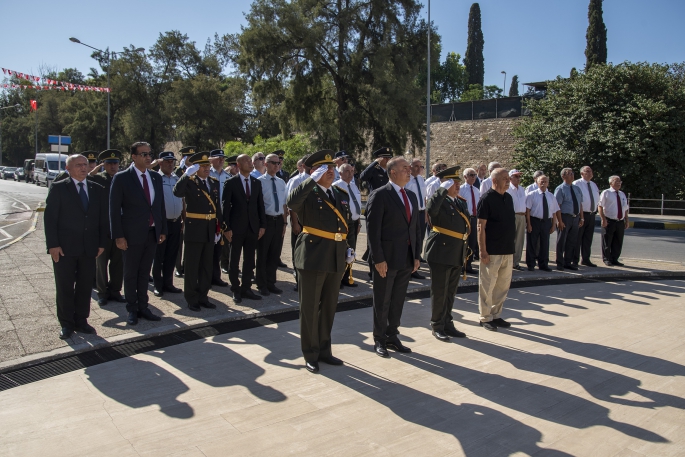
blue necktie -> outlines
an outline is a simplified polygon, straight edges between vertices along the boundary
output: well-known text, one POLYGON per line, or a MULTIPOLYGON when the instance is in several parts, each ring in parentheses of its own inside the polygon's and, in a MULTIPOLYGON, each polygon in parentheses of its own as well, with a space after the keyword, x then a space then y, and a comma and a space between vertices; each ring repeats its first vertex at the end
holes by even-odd
POLYGON ((279 214, 279 202, 277 190, 276 185, 275 177, 271 177, 272 183, 274 197, 275 205, 275 212, 279 214))
POLYGON ((79 189, 78 193, 82 203, 84 210, 87 211, 88 209, 88 197, 85 190, 84 189, 84 182, 80 182, 78 183, 79 189))
POLYGON ((349 193, 354 203, 357 214, 361 215, 360 207, 355 195, 352 191, 349 183, 348 186, 349 193))
POLYGON ((579 214, 579 210, 578 201, 574 191, 573 186, 569 186, 571 194, 573 205, 573 211, 574 215, 578 215, 579 214))

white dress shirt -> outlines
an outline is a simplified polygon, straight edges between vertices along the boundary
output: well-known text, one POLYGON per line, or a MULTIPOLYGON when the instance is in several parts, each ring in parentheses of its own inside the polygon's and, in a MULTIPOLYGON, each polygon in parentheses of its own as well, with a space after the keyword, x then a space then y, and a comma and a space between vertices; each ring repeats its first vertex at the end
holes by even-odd
POLYGON ((480 190, 474 186, 470 185, 466 183, 460 186, 459 195, 465 199, 466 199, 468 208, 469 214, 475 217, 477 213, 477 205, 480 198, 480 190), (475 200, 476 207, 473 205, 475 200))
MULTIPOLYGON (((526 208, 530 209, 530 216, 535 218, 542 219, 543 215, 543 204, 542 202, 543 194, 539 188, 526 196, 526 208)), ((544 196, 547 201, 549 218, 552 218, 556 212, 561 211, 555 196, 550 191, 545 191, 544 196)))
POLYGON ((87 181, 85 178, 83 181, 79 181, 72 177, 72 179, 76 187, 77 193, 78 193, 80 189, 79 187, 79 183, 83 182, 83 189, 86 194, 87 198, 88 196, 89 198, 87 185, 87 181))
POLYGON ((223 193, 224 185, 225 181, 231 177, 231 175, 223 169, 216 170, 212 167, 210 170, 210 176, 218 180, 219 181, 220 197, 219 201, 221 202, 223 199, 223 193))
POLYGON ((263 198, 266 216, 276 216, 283 215, 283 207, 287 198, 285 182, 280 178, 276 176, 272 176, 267 173, 257 178, 261 182, 263 198), (276 193, 278 200, 278 206, 276 206, 276 199, 274 193, 274 182, 276 187, 276 193))
POLYGON ((427 199, 431 198, 440 186, 441 182, 441 179, 435 176, 433 176, 427 180, 426 181, 425 185, 426 191, 424 198, 427 199))
POLYGON ((160 171, 159 173, 162 178, 163 189, 166 214, 167 219, 176 219, 181 216, 183 208, 183 203, 182 198, 176 197, 173 193, 173 189, 180 178, 174 173, 172 173, 168 176, 160 171))
POLYGON ((154 202, 155 192, 151 177, 149 175, 149 169, 143 174, 138 168, 134 166, 134 169, 140 181, 141 185, 144 189, 143 179, 146 179, 148 182, 149 191, 150 195, 150 203, 154 202))
POLYGON ((481 198, 486 191, 492 188, 492 179, 489 177, 483 180, 482 181, 480 186, 481 198))
POLYGON ((356 185, 353 179, 349 184, 343 180, 339 179, 332 184, 346 191, 350 196, 349 206, 352 216, 353 221, 359 220, 361 214, 357 212, 356 207, 354 203, 353 197, 355 198, 361 212, 361 195, 359 190, 356 185))
MULTIPOLYGON (((391 181, 390 182, 390 183, 396 192, 399 198, 403 205, 404 205, 404 198, 401 191, 403 188, 396 184, 391 181)), ((407 202, 409 203, 410 213, 413 212, 413 207, 410 199, 407 194, 407 202)), ((418 195, 417 198, 418 200, 418 195)))
MULTIPOLYGON (((616 192, 612 187, 603 191, 600 196, 598 206, 602 207, 606 218, 613 219, 618 219, 618 207, 617 203, 616 192)), ((627 199, 625 195, 622 191, 618 191, 621 203, 622 211, 622 216, 621 220, 625 219, 629 210, 629 207, 627 199)))
POLYGON ((596 212, 599 200, 600 194, 597 185, 592 181, 587 181, 582 178, 577 180, 572 183, 579 187, 582 193, 583 197, 583 201, 581 205, 583 212, 596 212), (588 185, 589 184, 592 190, 592 197, 594 201, 594 208, 591 208, 590 188, 589 190, 588 185))
POLYGON ((507 191, 512 197, 514 204, 515 213, 525 213, 526 209, 526 196, 525 189, 521 186, 514 186, 511 182, 507 191))
POLYGON ((410 179, 409 183, 405 186, 405 190, 411 190, 417 197, 419 204, 419 210, 425 210, 426 188, 425 181, 423 177, 418 174, 415 178, 413 175, 410 179), (416 184, 418 180, 418 185, 416 184))
POLYGON ((305 172, 302 172, 295 176, 290 179, 287 184, 286 189, 287 195, 289 196, 293 189, 303 182, 305 180, 311 176, 305 172))

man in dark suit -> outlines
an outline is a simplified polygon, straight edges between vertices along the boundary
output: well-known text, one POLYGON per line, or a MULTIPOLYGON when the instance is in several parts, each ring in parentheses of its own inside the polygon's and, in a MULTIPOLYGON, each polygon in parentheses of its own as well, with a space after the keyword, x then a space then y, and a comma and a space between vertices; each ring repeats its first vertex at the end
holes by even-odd
POLYGON ((346 267, 347 238, 351 219, 348 194, 342 189, 332 185, 334 178, 333 150, 321 150, 306 158, 305 165, 311 168, 312 174, 295 188, 288 197, 287 206, 296 213, 302 228, 295 245, 293 263, 298 272, 300 308, 300 334, 302 351, 308 371, 316 374, 319 370, 319 361, 332 365, 343 365, 342 361, 332 355, 331 340, 331 332, 337 305, 341 279, 346 267))
POLYGON ((366 216, 370 255, 375 267, 373 290, 373 303, 374 313, 373 332, 376 354, 382 357, 389 357, 387 347, 407 353, 412 351, 403 345, 398 338, 401 315, 410 277, 419 268, 421 248, 420 241, 419 207, 416 195, 410 191, 405 191, 404 186, 409 182, 411 175, 410 164, 403 157, 397 157, 390 160, 387 164, 389 183, 371 193, 367 205, 366 216))
POLYGON ((229 269, 229 278, 235 303, 241 303, 243 298, 258 300, 262 298, 250 289, 255 267, 255 251, 258 240, 264 235, 266 226, 266 218, 261 183, 258 179, 250 174, 253 168, 250 156, 243 154, 238 157, 237 162, 239 169, 239 174, 227 180, 224 185, 222 207, 222 211, 225 224, 225 237, 231 244, 231 255, 229 269), (242 271, 242 285, 239 277, 240 261, 241 253, 243 258, 242 271))
POLYGON ((175 196, 185 198, 186 206, 186 228, 185 232, 186 254, 186 269, 184 279, 184 296, 188 304, 189 309, 193 311, 200 311, 201 307, 213 309, 217 306, 209 302, 207 295, 211 286, 213 273, 215 246, 220 240, 222 219, 221 214, 219 181, 210 175, 209 152, 199 152, 192 156, 193 165, 187 168, 184 174, 175 185, 173 192, 175 196))
POLYGON ((103 187, 91 181, 86 181, 88 162, 83 155, 71 155, 65 163, 69 173, 69 178, 53 183, 46 200, 44 220, 47 250, 53 261, 56 289, 57 316, 61 326, 60 339, 68 339, 75 330, 84 333, 95 334, 95 329, 86 322, 90 311, 90 295, 96 269, 96 257, 103 253, 106 242, 108 222, 105 191, 103 187))
POLYGON ((129 168, 116 174, 112 182, 110 192, 110 214, 111 236, 116 241, 117 247, 123 251, 124 271, 124 289, 128 314, 127 321, 129 325, 137 325, 139 316, 151 321, 160 321, 160 317, 153 314, 148 308, 148 296, 147 289, 150 272, 156 250, 157 244, 164 242, 167 233, 166 216, 162 179, 158 173, 150 172, 148 168, 151 162, 151 148, 147 142, 136 142, 130 148, 132 163, 129 168))

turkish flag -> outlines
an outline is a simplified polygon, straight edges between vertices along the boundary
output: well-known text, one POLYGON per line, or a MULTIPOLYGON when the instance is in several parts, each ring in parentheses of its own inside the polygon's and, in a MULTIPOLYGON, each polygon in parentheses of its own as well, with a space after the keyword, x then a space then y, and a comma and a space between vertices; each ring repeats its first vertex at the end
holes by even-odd
POLYGON ((35 100, 30 100, 31 111, 36 111, 37 109, 37 101, 35 100))

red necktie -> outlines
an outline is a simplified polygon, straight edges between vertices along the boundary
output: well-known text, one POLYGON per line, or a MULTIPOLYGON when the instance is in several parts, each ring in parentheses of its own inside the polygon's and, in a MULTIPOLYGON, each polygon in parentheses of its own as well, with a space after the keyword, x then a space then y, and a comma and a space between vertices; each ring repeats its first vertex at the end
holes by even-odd
POLYGON ((620 196, 618 191, 616 191, 617 202, 618 216, 618 220, 621 220, 623 217, 622 206, 620 196))
POLYGON ((472 209, 472 214, 475 218, 476 214, 476 210, 475 193, 473 189, 473 186, 471 186, 471 191, 472 209))
POLYGON ((405 209, 406 213, 406 216, 408 223, 411 219, 411 211, 410 206, 405 190, 401 187, 400 191, 402 195, 404 202, 405 209))
MULTIPOLYGON (((151 208, 151 203, 152 205, 148 180, 147 179, 146 173, 142 173, 141 176, 142 178, 144 191, 146 199, 151 208)), ((153 215, 150 209, 149 220, 149 227, 151 227, 154 223, 153 215)))
POLYGON ((250 197, 250 190, 248 178, 245 178, 245 185, 246 193, 246 197, 249 201, 250 197))

